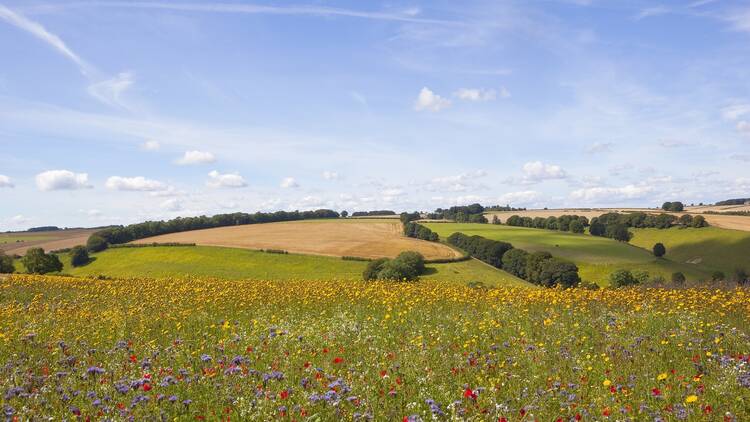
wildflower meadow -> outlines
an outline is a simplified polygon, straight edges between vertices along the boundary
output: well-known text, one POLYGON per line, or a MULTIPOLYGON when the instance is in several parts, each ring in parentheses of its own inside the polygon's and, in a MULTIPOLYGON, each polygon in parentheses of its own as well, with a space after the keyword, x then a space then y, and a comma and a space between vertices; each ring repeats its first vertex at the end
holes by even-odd
POLYGON ((407 283, 290 280, 284 281, 233 281, 210 279, 124 279, 120 280, 14 275, 0 280, 0 408, 6 420, 359 420, 481 420, 506 421, 649 420, 750 420, 750 292, 742 289, 584 289, 473 288, 430 281, 407 283))

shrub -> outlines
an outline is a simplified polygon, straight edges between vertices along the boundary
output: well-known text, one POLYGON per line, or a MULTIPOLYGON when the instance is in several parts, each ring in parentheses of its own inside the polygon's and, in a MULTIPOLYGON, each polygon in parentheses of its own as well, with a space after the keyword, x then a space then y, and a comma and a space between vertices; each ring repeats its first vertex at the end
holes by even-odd
POLYGON ((381 258, 372 261, 368 264, 363 273, 363 280, 368 281, 376 280, 380 271, 385 263, 390 260, 386 258, 381 258))
POLYGON ((99 252, 105 250, 108 246, 108 242, 102 237, 95 234, 89 237, 87 241, 87 245, 86 246, 89 252, 99 252))
POLYGON ((73 267, 77 267, 82 266, 88 263, 90 258, 89 257, 87 248, 79 245, 71 249, 70 254, 71 264, 73 267))
POLYGON ((661 243, 656 243, 653 247, 653 252, 654 256, 658 257, 662 257, 666 254, 666 250, 665 246, 661 243))
POLYGON ((725 274, 721 271, 715 271, 712 273, 711 280, 715 282, 724 281, 726 278, 725 274))
POLYGON ((693 216, 689 214, 684 214, 678 218, 678 224, 679 224, 684 227, 689 227, 693 226, 694 221, 693 220, 693 216))
POLYGON ((543 262, 541 269, 541 280, 540 284, 546 287, 553 287, 560 286, 564 288, 576 287, 581 282, 578 272, 578 268, 575 264, 553 257, 543 262))
POLYGON ((504 254, 502 258, 502 268, 507 272, 522 279, 526 279, 527 274, 526 271, 527 262, 529 253, 521 249, 511 249, 504 254))
POLYGON ((671 278, 671 282, 674 284, 684 284, 686 280, 686 279, 685 275, 681 272, 676 272, 672 274, 671 278))
POLYGON ((611 286, 616 287, 624 287, 638 284, 638 279, 628 270, 623 269, 619 269, 610 274, 609 280, 611 286))
POLYGON ((389 260, 383 265, 378 274, 377 279, 381 280, 400 281, 411 281, 416 279, 419 274, 414 267, 412 267, 406 262, 395 259, 389 260))
POLYGON ((15 272, 15 268, 14 263, 12 257, 7 255, 2 251, 0 251, 0 273, 11 273, 15 272))
POLYGON ((501 222, 497 215, 493 215, 492 219, 492 223, 493 225, 497 225, 501 224, 501 222))
POLYGON ((417 276, 425 272, 425 261, 424 257, 421 253, 414 251, 406 251, 401 253, 393 260, 401 262, 414 269, 417 276))
POLYGON ((694 217, 692 223, 692 227, 696 228, 700 228, 707 227, 708 223, 703 216, 698 215, 694 217))
POLYGON ((63 270, 63 264, 57 256, 52 254, 46 254, 42 248, 30 248, 21 260, 28 273, 41 274, 45 274, 51 272, 57 272, 63 270))
POLYGON ((741 268, 739 268, 734 271, 733 280, 735 282, 738 284, 743 285, 750 283, 750 280, 748 274, 746 270, 741 268))

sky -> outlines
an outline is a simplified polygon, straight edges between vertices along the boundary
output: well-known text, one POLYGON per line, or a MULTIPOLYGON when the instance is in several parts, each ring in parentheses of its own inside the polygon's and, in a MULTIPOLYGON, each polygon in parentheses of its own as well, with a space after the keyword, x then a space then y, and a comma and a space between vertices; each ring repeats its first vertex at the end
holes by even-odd
POLYGON ((46 225, 89 227, 204 214, 326 208, 351 211, 376 209, 427 210, 476 202, 534 208, 573 207, 657 206, 668 199, 697 204, 750 195, 750 3, 730 0, 643 1, 637 0, 401 1, 70 1, 0 0, 0 231, 46 225))

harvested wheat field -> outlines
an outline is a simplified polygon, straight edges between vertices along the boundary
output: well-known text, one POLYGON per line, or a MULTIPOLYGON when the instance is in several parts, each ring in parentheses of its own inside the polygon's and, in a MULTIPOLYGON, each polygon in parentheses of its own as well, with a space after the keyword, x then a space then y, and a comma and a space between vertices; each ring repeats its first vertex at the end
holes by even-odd
POLYGON ((413 250, 422 253, 426 259, 442 259, 460 257, 460 253, 443 244, 414 239, 403 236, 401 221, 377 220, 313 220, 233 226, 183 232, 164 235, 137 240, 133 243, 171 242, 188 243, 195 243, 199 245, 233 247, 252 249, 282 249, 290 252, 331 256, 352 256, 372 258, 393 257, 406 250, 413 250))
POLYGON ((89 236, 98 229, 72 229, 70 230, 65 230, 38 232, 22 232, 0 233, 0 250, 10 255, 14 254, 23 255, 30 247, 40 247, 49 252, 50 251, 70 248, 79 245, 85 245, 89 236))
MULTIPOLYGON (((571 208, 567 209, 556 209, 516 211, 503 211, 489 212, 485 213, 486 217, 491 220, 494 214, 504 223, 507 218, 513 215, 518 215, 524 217, 547 217, 573 214, 586 217, 590 219, 611 212, 641 212, 653 214, 663 213, 663 210, 655 208, 571 208)), ((714 211, 743 211, 748 206, 738 206, 730 209, 726 207, 688 207, 686 213, 693 215, 702 215, 710 225, 721 228, 746 231, 750 231, 750 217, 746 216, 711 214, 703 214, 702 212, 709 210, 714 211)), ((685 213, 669 213, 679 216, 685 213)))

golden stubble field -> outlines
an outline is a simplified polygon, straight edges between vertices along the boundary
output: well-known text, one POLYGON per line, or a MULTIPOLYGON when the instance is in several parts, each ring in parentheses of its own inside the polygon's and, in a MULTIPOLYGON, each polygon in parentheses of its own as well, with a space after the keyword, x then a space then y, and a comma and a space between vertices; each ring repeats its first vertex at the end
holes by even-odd
POLYGON ((40 247, 47 251, 70 248, 79 245, 85 245, 89 236, 98 229, 73 229, 71 230, 65 230, 42 232, 0 233, 0 250, 10 255, 14 254, 23 255, 30 247, 40 247))
MULTIPOLYGON (((491 219, 493 215, 497 215, 499 219, 503 222, 509 217, 513 215, 518 215, 524 217, 545 217, 575 214, 589 218, 597 217, 609 212, 641 212, 654 214, 658 214, 664 212, 660 209, 654 208, 568 208, 564 209, 557 209, 516 211, 486 212, 487 219, 491 219)), ((686 213, 693 215, 702 215, 713 226, 726 229, 730 229, 746 231, 750 231, 750 217, 746 216, 707 214, 702 213, 708 211, 718 212, 727 211, 746 211, 750 210, 750 206, 727 206, 723 207, 709 206, 703 207, 686 207, 686 213)), ((678 216, 685 213, 671 213, 678 216)))
POLYGON ((372 258, 393 257, 406 250, 413 250, 421 253, 428 259, 459 258, 460 253, 440 243, 423 241, 403 236, 401 223, 397 220, 356 220, 336 221, 316 220, 247 225, 216 228, 169 234, 137 240, 133 243, 171 242, 186 243, 195 243, 199 245, 233 247, 252 249, 281 249, 294 253, 312 254, 330 256, 352 256, 372 258))

